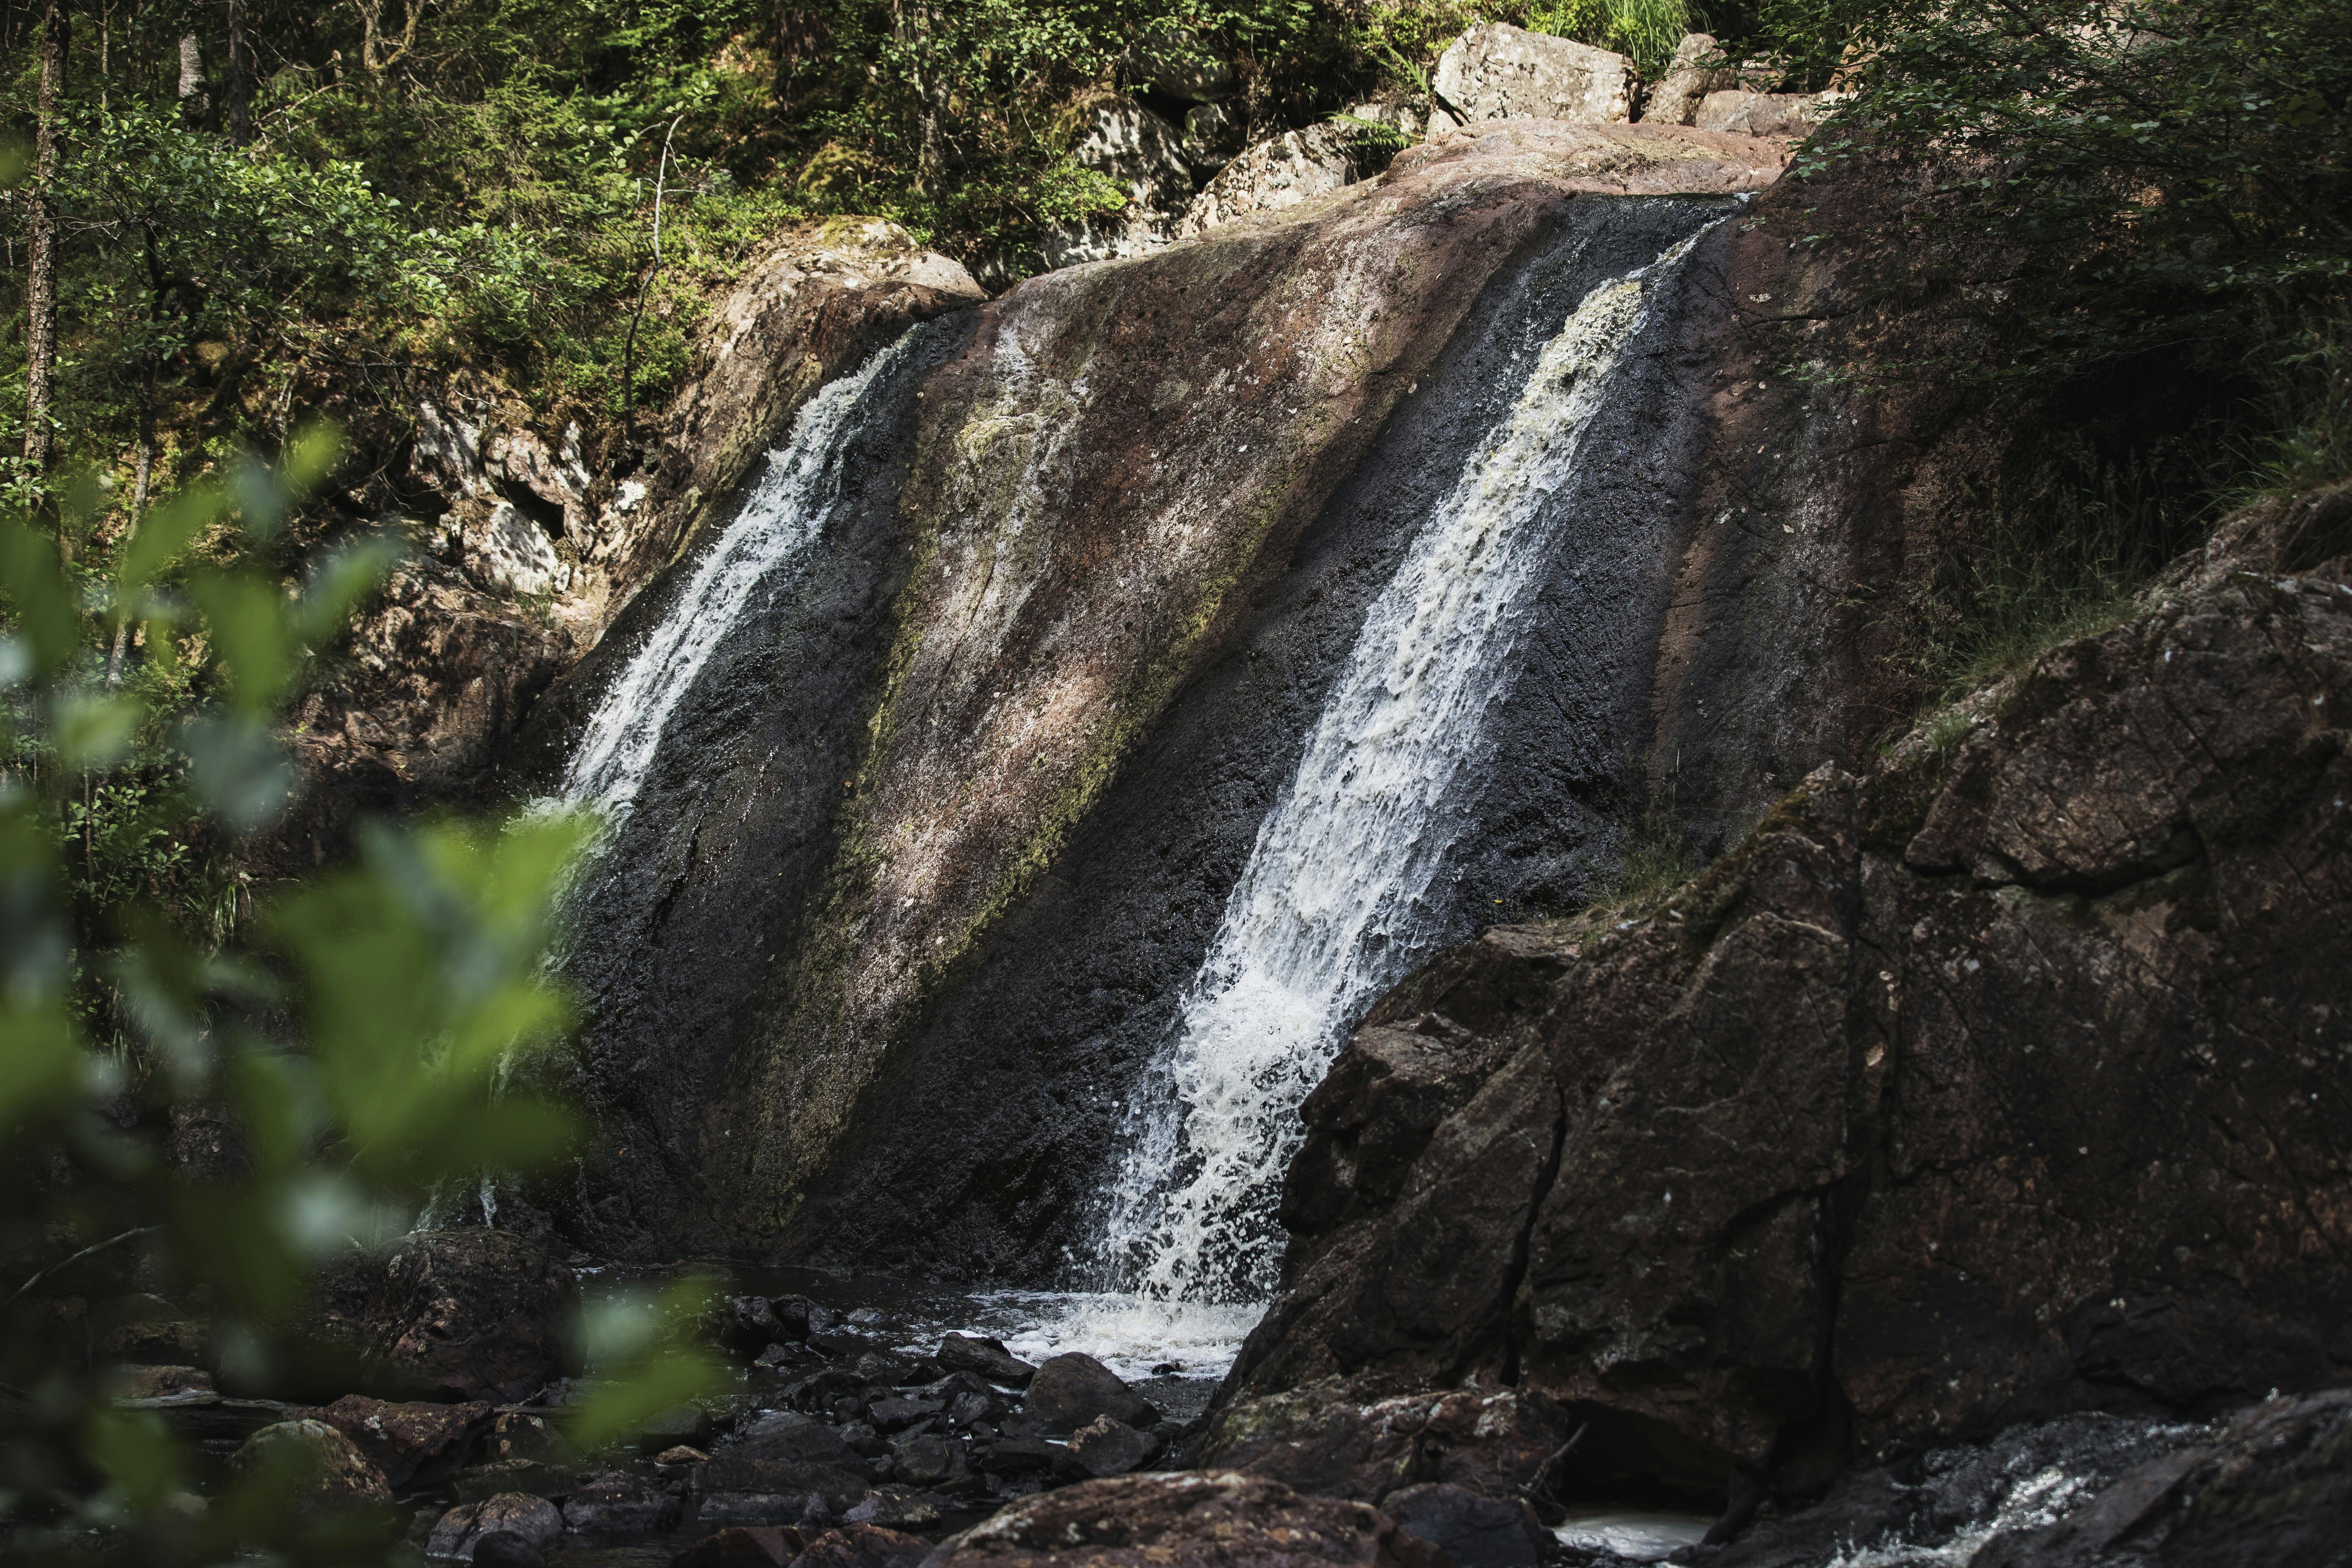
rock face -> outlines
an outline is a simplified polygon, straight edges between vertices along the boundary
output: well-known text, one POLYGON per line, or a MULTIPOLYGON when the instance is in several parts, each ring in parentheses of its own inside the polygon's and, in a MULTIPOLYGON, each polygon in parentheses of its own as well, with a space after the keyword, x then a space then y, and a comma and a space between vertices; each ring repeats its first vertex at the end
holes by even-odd
MULTIPOLYGON (((2342 1375, 2352 1173, 2335 1149, 2334 1020, 2352 1001, 2346 956, 2352 616, 2338 491, 2245 518, 2123 627, 2052 650, 2026 675, 1920 730, 1859 778, 1825 766, 1660 913, 1612 932, 1567 926, 1495 932, 1441 961, 1381 1004, 1308 1111, 1309 1142, 1286 1194, 1288 1289, 1249 1342, 1227 1393, 1260 1395, 1339 1376, 1390 1387, 1513 1383, 1591 1428, 1563 1466, 1563 1485, 1606 1489, 1641 1477, 1704 1498, 1747 1472, 1801 1492, 1855 1454, 1868 1459, 2080 1408, 2198 1415, 2342 1375)), ((1246 1403, 1221 1418, 1235 1433, 1251 1425, 1246 1403)))
POLYGON ((1507 118, 1556 120, 1582 125, 1629 121, 1636 77, 1631 60, 1603 49, 1497 23, 1482 23, 1468 29, 1441 54, 1432 85, 1438 112, 1432 115, 1431 135, 1484 121, 1507 118))
POLYGON ((1753 135, 1801 137, 1810 134, 1834 108, 1839 94, 1782 94, 1734 89, 1708 91, 1698 105, 1692 123, 1703 130, 1753 135))
POLYGON ((943 1568, 978 1568, 983 1564, 1082 1564, 1220 1568, 1297 1568, 1307 1564, 1362 1564, 1369 1568, 1439 1568, 1447 1561, 1437 1550, 1365 1504, 1303 1497, 1278 1484, 1228 1471, 1095 1480, 1011 1505, 982 1523, 944 1542, 929 1561, 943 1568))
POLYGON ((1643 123, 1694 125, 1702 101, 1707 95, 1737 86, 1737 71, 1728 65, 1709 68, 1703 64, 1719 53, 1718 42, 1709 35, 1695 33, 1685 35, 1677 46, 1665 75, 1646 91, 1641 118, 1643 123))
POLYGON ((384 1255, 355 1258, 325 1272, 315 1329, 322 1338, 358 1352, 393 1381, 420 1385, 437 1399, 520 1401, 569 1370, 562 1331, 575 1301, 576 1286, 570 1269, 550 1262, 533 1245, 507 1231, 464 1229, 414 1234, 384 1255))
POLYGON ((1261 142, 1231 160, 1191 202, 1175 231, 1177 238, 1191 238, 1223 223, 1255 213, 1276 211, 1337 191, 1362 177, 1362 165, 1344 128, 1320 123, 1261 142))

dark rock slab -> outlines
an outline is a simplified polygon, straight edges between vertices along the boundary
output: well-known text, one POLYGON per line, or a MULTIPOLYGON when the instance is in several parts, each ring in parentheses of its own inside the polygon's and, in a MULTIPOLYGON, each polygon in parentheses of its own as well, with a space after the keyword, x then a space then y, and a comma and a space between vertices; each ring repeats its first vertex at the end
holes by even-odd
POLYGON ((1160 1447, 1159 1437, 1104 1415, 1076 1430, 1069 1440, 1067 1450, 1087 1475, 1096 1478, 1116 1477, 1133 1471, 1151 1458, 1160 1447))
POLYGON ((561 1506, 565 1528, 574 1532, 601 1535, 636 1535, 658 1533, 676 1526, 683 1508, 683 1489, 677 1484, 623 1471, 609 1471, 583 1483, 568 1496, 561 1506))
POLYGON ((1029 1384, 1024 1406, 1024 1415, 1051 1431, 1069 1432, 1104 1415, 1130 1425, 1149 1425, 1155 1416, 1148 1403, 1098 1361, 1081 1352, 1066 1352, 1045 1361, 1029 1384))
POLYGON ((891 1442, 892 1478, 909 1485, 926 1489, 944 1487, 964 1477, 969 1468, 964 1443, 950 1434, 922 1432, 904 1435, 891 1442))
POLYGON ((1456 1568, 1536 1568, 1553 1542, 1528 1505, 1519 1499, 1496 1500, 1446 1483, 1431 1483, 1407 1487, 1390 1493, 1380 1505, 1400 1528, 1441 1550, 1456 1568))
POLYGON ((950 1332, 945 1335, 933 1359, 948 1373, 969 1372, 992 1384, 1013 1387, 1025 1387, 1038 1369, 1011 1354, 1000 1341, 992 1338, 950 1332))
MULTIPOLYGON (((720 1450, 701 1470, 698 1482, 705 1494, 706 1516, 710 1495, 719 1493, 807 1496, 819 1496, 835 1515, 865 1495, 869 1486, 863 1476, 845 1468, 786 1459, 743 1457, 731 1450, 720 1450)), ((791 1521, 759 1520, 748 1522, 794 1522, 791 1521)))
POLYGON ((990 1520, 946 1541, 932 1560, 937 1568, 979 1568, 982 1564, 1150 1565, 1154 1568, 1302 1568, 1307 1564, 1362 1564, 1369 1568, 1444 1568, 1444 1555, 1369 1505, 1299 1495, 1276 1482, 1233 1472, 1186 1472, 1093 1480, 1013 1503, 990 1520))
POLYGON ((855 1466, 861 1458, 843 1429, 824 1421, 791 1411, 778 1411, 763 1415, 741 1432, 737 1441, 722 1451, 729 1458, 785 1459, 822 1465, 855 1466))

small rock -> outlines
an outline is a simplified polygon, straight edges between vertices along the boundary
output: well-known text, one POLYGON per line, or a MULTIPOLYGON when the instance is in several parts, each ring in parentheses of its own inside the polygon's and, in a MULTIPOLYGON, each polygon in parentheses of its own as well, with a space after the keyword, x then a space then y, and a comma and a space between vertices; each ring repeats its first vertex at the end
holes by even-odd
POLYGON ((852 1522, 816 1536, 793 1562, 793 1568, 916 1568, 930 1552, 930 1543, 921 1538, 870 1522, 852 1522))
POLYGON ((654 1457, 654 1462, 659 1465, 675 1466, 708 1463, 709 1455, 695 1447, 680 1445, 665 1450, 654 1457))
POLYGON ((602 1474, 584 1484, 563 1502, 562 1512, 565 1528, 577 1532, 601 1535, 628 1535, 657 1533, 676 1524, 682 1506, 678 1494, 669 1487, 623 1470, 602 1474))
POLYGON ((505 1493, 524 1493, 558 1500, 577 1489, 581 1479, 575 1468, 529 1459, 501 1460, 459 1471, 453 1485, 460 1501, 477 1501, 505 1493))
POLYGON ((1458 1568, 1537 1568, 1551 1539, 1527 1503, 1519 1500, 1499 1500, 1449 1484, 1422 1484, 1387 1494, 1379 1506, 1405 1531, 1443 1550, 1458 1568))
POLYGON ((650 1417, 639 1431, 638 1446, 641 1451, 652 1452, 677 1445, 698 1445, 707 1442, 712 1431, 712 1421, 709 1412, 698 1405, 689 1404, 673 1407, 650 1417))
POLYGON ((1031 1383, 1024 1405, 1024 1413, 1050 1431, 1070 1432, 1105 1414, 1129 1426, 1149 1426, 1157 1416, 1151 1406, 1099 1362, 1081 1352, 1066 1352, 1045 1362, 1031 1383))
POLYGON ((863 1380, 845 1369, 828 1368, 794 1383, 784 1393, 784 1402, 793 1410, 812 1415, 829 1415, 835 1402, 845 1397, 855 1399, 864 1394, 866 1385, 863 1380))
POLYGON ((843 1329, 813 1330, 805 1340, 808 1345, 830 1360, 839 1361, 851 1360, 878 1348, 872 1341, 857 1333, 843 1329))
POLYGON ((730 1348, 753 1355, 773 1343, 793 1338, 767 1299, 757 1295, 729 1299, 720 1310, 718 1337, 730 1348))
POLYGON ((231 1469, 241 1477, 263 1471, 286 1474, 293 1483, 293 1495, 303 1502, 333 1508, 390 1503, 393 1492, 382 1471, 349 1437, 327 1422, 306 1418, 277 1423, 252 1434, 230 1458, 231 1469))
POLYGON ((1197 175, 1209 176, 1223 169, 1246 144, 1247 121, 1241 112, 1222 103, 1202 103, 1194 105, 1184 116, 1181 149, 1184 157, 1197 175))
POLYGON ((804 1296, 788 1295, 771 1299, 772 1311, 790 1337, 803 1340, 811 1331, 830 1329, 839 1323, 838 1316, 830 1310, 804 1296))
POLYGON ((1026 1386, 1038 1369, 1009 1353, 1002 1342, 994 1339, 951 1332, 945 1335, 933 1359, 949 1373, 966 1372, 993 1384, 1017 1387, 1026 1386))
POLYGON ((475 1543, 472 1559, 478 1568, 545 1568, 546 1559, 540 1548, 521 1535, 510 1531, 500 1530, 483 1534, 475 1543))
POLYGON ((962 1441, 951 1436, 926 1432, 908 1435, 892 1443, 891 1449, 895 1477, 916 1487, 937 1487, 951 1482, 965 1474, 968 1467, 962 1441))
POLYGON ((541 1552, 563 1531, 562 1515, 552 1503, 541 1498, 520 1493, 502 1493, 481 1501, 463 1503, 445 1512, 433 1528, 427 1541, 426 1555, 436 1558, 471 1561, 482 1538, 496 1533, 510 1533, 541 1552))
POLYGON ((798 1555, 801 1531, 770 1527, 732 1527, 708 1535, 671 1558, 667 1568, 774 1568, 798 1555))
POLYGON ((494 1408, 484 1401, 452 1405, 430 1403, 391 1403, 351 1394, 317 1411, 315 1415, 341 1431, 374 1462, 395 1490, 438 1480, 456 1471, 493 1427, 494 1408))
POLYGON ((929 1500, 895 1486, 876 1490, 848 1510, 845 1522, 881 1527, 887 1530, 922 1530, 936 1524, 940 1517, 937 1506, 929 1500))
POLYGON ((928 1418, 944 1415, 946 1407, 940 1401, 894 1396, 875 1401, 867 1409, 867 1420, 880 1432, 898 1432, 928 1418))
POLYGON ((802 1342, 795 1341, 771 1344, 755 1357, 754 1366, 774 1370, 789 1370, 821 1364, 822 1355, 802 1342))
POLYGON ((1066 1449, 1091 1478, 1101 1478, 1127 1474, 1140 1466, 1157 1451, 1160 1444, 1156 1436, 1104 1415, 1074 1432, 1066 1449))

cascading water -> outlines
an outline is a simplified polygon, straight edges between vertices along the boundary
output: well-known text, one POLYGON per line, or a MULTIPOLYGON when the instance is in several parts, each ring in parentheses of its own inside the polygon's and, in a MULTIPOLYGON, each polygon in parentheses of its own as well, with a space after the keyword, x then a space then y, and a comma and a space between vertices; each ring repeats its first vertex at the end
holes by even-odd
POLYGON ((609 688, 586 727, 564 776, 561 795, 569 803, 599 808, 613 821, 626 816, 656 757, 666 723, 709 658, 738 622, 755 592, 820 538, 840 496, 846 438, 856 427, 869 391, 884 381, 911 340, 911 334, 873 354, 859 370, 825 384, 803 405, 784 447, 770 451, 765 469, 737 518, 708 553, 664 618, 609 688))
POLYGON ((1646 321, 1650 295, 1696 242, 1694 235, 1638 270, 1591 290, 1541 350, 1517 404, 1429 520, 1369 615, 1286 792, 1265 819, 1204 960, 1185 994, 1163 1068, 1171 1095, 1139 1097, 1161 1107, 1143 1119, 1118 1181, 1103 1244, 1104 1258, 1173 1321, 1203 1311, 1225 1315, 1272 1292, 1281 1247, 1271 1199, 1300 1138, 1296 1113, 1366 1002, 1400 977, 1433 934, 1428 897, 1462 824, 1447 805, 1457 773, 1479 748, 1484 713, 1510 686, 1515 620, 1558 532, 1551 499, 1573 468, 1585 428, 1601 408, 1611 369, 1646 321))

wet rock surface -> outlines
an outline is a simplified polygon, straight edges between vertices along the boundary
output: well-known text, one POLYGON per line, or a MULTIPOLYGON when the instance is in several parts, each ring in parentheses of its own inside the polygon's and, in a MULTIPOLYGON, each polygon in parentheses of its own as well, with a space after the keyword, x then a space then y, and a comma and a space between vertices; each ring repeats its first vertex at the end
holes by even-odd
POLYGON ((931 1561, 941 1568, 972 1568, 983 1563, 1200 1564, 1377 1564, 1397 1568, 1439 1568, 1445 1562, 1437 1551, 1368 1505, 1304 1497, 1277 1483, 1232 1472, 1192 1472, 1092 1481, 1008 1507, 985 1522, 942 1543, 931 1561))
MULTIPOLYGON (((1750 1473, 1801 1496, 1842 1466, 2071 1409, 2208 1416, 2263 1394, 2336 1381, 2351 1284, 2334 1220, 2348 1175, 2325 1129, 2338 1115, 2325 1025, 2347 1005, 2341 952, 2311 933, 2347 931, 2344 708, 2352 687, 2352 594, 2336 562, 2279 575, 2283 503, 2180 569, 2130 624, 2047 653, 2030 673, 1906 741, 1861 778, 1825 768, 1661 913, 1611 932, 1568 927, 1495 934, 1445 957, 1377 1008, 1318 1105, 1285 1205, 1297 1228, 1285 1295, 1251 1339, 1227 1392, 1259 1396, 1343 1377, 1392 1386, 1509 1377, 1587 1431, 1557 1481, 1603 1492, 1645 1481, 1717 1506, 1750 1473), (1453 1110, 1426 1133, 1383 1104, 1400 1070, 1434 1083, 1453 1110), (1479 1087, 1396 1049, 1397 1028, 1490 1068, 1479 1087)), ((1220 1414, 1208 1453, 1237 1453, 1278 1426, 1244 1399, 1220 1414)))
POLYGON ((475 1228, 416 1233, 384 1253, 352 1258, 324 1273, 308 1331, 358 1356, 383 1384, 377 1391, 415 1390, 439 1400, 521 1401, 569 1370, 562 1331, 577 1299, 572 1272, 514 1233, 475 1228))

